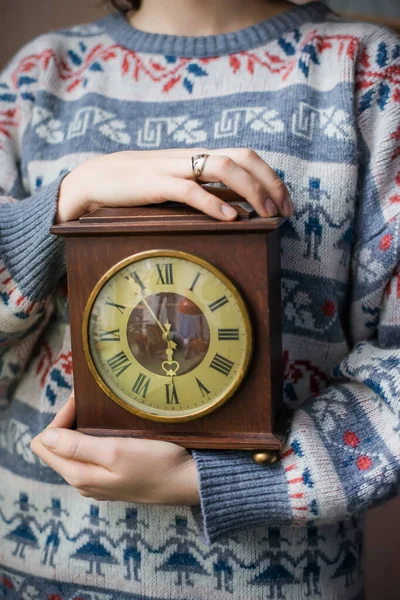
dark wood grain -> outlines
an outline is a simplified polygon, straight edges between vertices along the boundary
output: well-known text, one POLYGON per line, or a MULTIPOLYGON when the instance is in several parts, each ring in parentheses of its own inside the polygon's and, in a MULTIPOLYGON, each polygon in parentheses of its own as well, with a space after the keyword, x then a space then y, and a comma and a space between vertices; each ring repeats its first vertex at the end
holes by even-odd
MULTIPOLYGON (((234 434, 230 433, 226 434, 213 434, 212 439, 212 446, 210 446, 210 435, 206 432, 203 433, 192 433, 190 436, 190 448, 207 449, 211 447, 215 449, 262 450, 267 449, 281 451, 284 436, 266 433, 256 434, 246 433, 242 434, 238 433, 234 434)), ((112 429, 99 429, 79 428, 79 431, 86 434, 105 437, 107 436, 132 437, 172 442, 181 446, 188 447, 188 439, 187 435, 181 435, 178 433, 170 434, 151 429, 143 431, 112 429)))
POLYGON ((54 232, 65 236, 67 263, 73 365, 78 429, 96 435, 123 435, 172 441, 189 448, 239 448, 280 450, 284 433, 279 431, 277 425, 282 406, 282 362, 281 339, 280 265, 279 219, 275 219, 274 226, 265 226, 266 219, 257 218, 228 224, 232 227, 228 233, 224 228, 225 223, 214 221, 206 223, 211 229, 197 231, 199 221, 190 220, 189 214, 181 224, 190 227, 190 236, 159 221, 160 232, 153 233, 149 221, 129 223, 130 230, 128 236, 122 222, 89 224, 74 222, 52 227, 54 232), (216 266, 234 282, 243 296, 249 310, 254 332, 254 349, 252 362, 244 382, 232 398, 213 412, 193 421, 166 424, 147 420, 126 411, 110 399, 97 384, 85 360, 82 342, 82 321, 85 307, 93 287, 109 268, 123 259, 137 253, 154 249, 171 249, 185 251, 203 258, 216 266), (260 227, 253 230, 248 226, 258 221, 260 227), (146 234, 138 235, 144 225, 146 234))

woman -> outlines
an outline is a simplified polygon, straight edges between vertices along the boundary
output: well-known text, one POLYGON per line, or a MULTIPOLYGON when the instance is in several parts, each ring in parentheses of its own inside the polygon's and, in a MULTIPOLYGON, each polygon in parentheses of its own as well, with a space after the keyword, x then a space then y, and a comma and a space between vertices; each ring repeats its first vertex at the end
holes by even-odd
POLYGON ((400 39, 380 27, 345 22, 318 2, 296 8, 286 1, 248 0, 173 0, 143 0, 92 24, 43 35, 23 48, 5 69, 0 82, 0 183, 3 195, 0 206, 0 353, 1 417, 0 588, 5 598, 198 599, 291 598, 362 599, 363 512, 395 495, 399 480, 400 305, 399 290, 400 39), (200 180, 224 183, 245 197, 262 216, 281 214, 289 218, 282 231, 283 342, 285 367, 284 399, 294 410, 290 435, 278 465, 262 469, 247 452, 187 451, 170 443, 90 437, 68 429, 73 425, 72 372, 63 244, 48 232, 51 224, 71 220, 96 207, 135 205, 176 199, 224 221, 236 218, 228 206, 194 182, 191 157, 208 153, 200 180), (35 545, 26 543, 26 522, 35 545), (49 529, 57 531, 57 545, 50 540, 49 529))

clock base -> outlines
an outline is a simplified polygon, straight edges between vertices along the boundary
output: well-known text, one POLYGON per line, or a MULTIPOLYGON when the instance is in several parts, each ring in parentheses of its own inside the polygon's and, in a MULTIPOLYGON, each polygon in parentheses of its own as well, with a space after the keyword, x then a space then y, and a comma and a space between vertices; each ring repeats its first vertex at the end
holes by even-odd
POLYGON ((186 434, 182 437, 177 433, 168 434, 168 432, 162 432, 153 430, 123 430, 87 428, 78 428, 78 431, 87 435, 129 437, 165 441, 174 443, 192 449, 209 449, 256 450, 268 450, 281 451, 285 440, 285 435, 269 433, 259 434, 239 434, 231 433, 228 435, 222 434, 218 435, 202 434, 186 434))

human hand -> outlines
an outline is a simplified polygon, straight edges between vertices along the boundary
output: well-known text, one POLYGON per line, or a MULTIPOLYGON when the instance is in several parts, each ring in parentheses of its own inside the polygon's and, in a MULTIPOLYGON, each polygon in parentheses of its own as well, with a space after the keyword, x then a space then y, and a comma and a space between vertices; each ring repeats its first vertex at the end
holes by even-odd
POLYGON ((40 434, 31 441, 31 448, 34 453, 59 474, 83 496, 97 500, 136 502, 137 503, 171 505, 199 505, 198 477, 195 463, 188 451, 174 444, 166 442, 128 438, 94 437, 70 430, 74 422, 75 414, 74 396, 72 394, 67 403, 56 416, 52 423, 40 434))
POLYGON ((243 148, 209 150, 201 149, 178 149, 154 151, 127 151, 98 156, 84 162, 73 170, 63 179, 60 189, 56 219, 56 223, 73 220, 94 209, 104 207, 120 207, 162 203, 169 200, 185 203, 219 220, 230 221, 235 219, 237 215, 236 211, 226 203, 194 181, 190 157, 200 154, 209 154, 200 181, 209 182, 222 182, 247 200, 262 217, 273 216, 279 213, 285 216, 291 216, 293 208, 288 191, 284 183, 272 168, 254 150, 243 148))

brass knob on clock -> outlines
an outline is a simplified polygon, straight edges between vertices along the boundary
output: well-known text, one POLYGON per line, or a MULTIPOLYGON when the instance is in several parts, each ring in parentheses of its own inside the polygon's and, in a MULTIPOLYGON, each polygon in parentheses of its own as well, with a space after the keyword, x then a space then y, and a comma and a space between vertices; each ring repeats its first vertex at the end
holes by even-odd
POLYGON ((255 452, 253 455, 253 459, 257 464, 266 465, 271 465, 275 463, 278 459, 278 453, 277 451, 273 451, 265 450, 266 451, 255 452))

